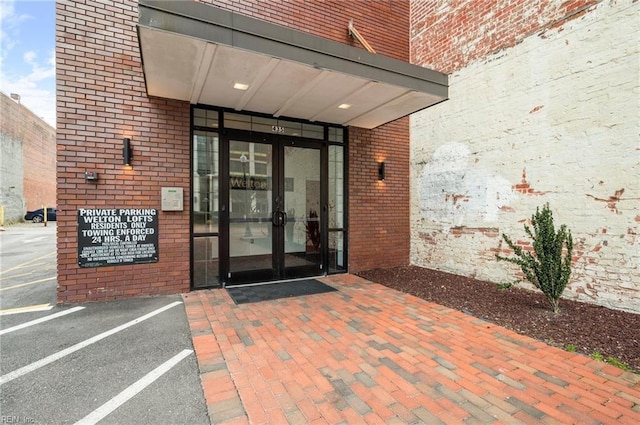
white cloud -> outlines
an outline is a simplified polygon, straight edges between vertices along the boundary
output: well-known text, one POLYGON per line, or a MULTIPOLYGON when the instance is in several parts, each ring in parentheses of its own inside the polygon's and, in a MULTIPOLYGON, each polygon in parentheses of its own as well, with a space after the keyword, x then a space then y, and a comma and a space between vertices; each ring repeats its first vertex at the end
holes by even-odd
POLYGON ((43 67, 34 60, 30 61, 25 60, 31 67, 29 73, 19 76, 9 76, 1 75, 2 81, 0 85, 2 89, 6 94, 15 93, 19 94, 21 104, 25 106, 49 124, 55 127, 56 121, 55 76, 55 66, 51 64, 55 62, 55 53, 52 51, 49 59, 43 67))
MULTIPOLYGON (((14 0, 0 0, 0 90, 8 95, 15 93, 21 96, 19 102, 55 128, 56 122, 55 73, 55 41, 43 38, 38 42, 47 53, 45 58, 37 51, 32 49, 28 50, 24 42, 27 35, 32 36, 38 32, 38 22, 34 22, 34 18, 26 13, 17 13, 14 0), (21 49, 27 50, 22 53, 21 49), (26 26, 31 24, 32 28, 26 26)), ((36 2, 31 7, 43 7, 36 2)))
POLYGON ((17 43, 20 25, 32 18, 29 15, 16 13, 14 5, 14 0, 0 0, 1 5, 0 10, 0 31, 1 49, 2 53, 0 56, 3 59, 11 49, 13 49, 17 43))
POLYGON ((30 64, 33 64, 35 59, 37 56, 37 54, 36 53, 32 51, 27 51, 29 52, 25 52, 23 56, 24 61, 30 64))

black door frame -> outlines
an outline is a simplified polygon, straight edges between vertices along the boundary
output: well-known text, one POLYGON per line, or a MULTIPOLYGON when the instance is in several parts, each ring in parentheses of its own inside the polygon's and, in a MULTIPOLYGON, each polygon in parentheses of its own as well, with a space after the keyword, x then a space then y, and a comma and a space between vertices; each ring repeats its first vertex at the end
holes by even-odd
POLYGON ((328 240, 328 180, 327 176, 328 162, 328 144, 323 140, 308 139, 284 135, 259 133, 248 131, 229 129, 222 132, 220 139, 220 161, 225 165, 220 167, 220 204, 223 211, 220 216, 220 278, 222 286, 267 282, 326 275, 328 268, 327 244, 328 240), (320 254, 317 273, 308 268, 285 267, 285 226, 272 224, 272 268, 231 273, 230 241, 229 237, 231 220, 229 214, 231 199, 229 179, 230 149, 230 141, 266 144, 272 147, 272 183, 271 204, 274 209, 271 213, 276 213, 275 209, 278 204, 284 209, 285 191, 285 162, 284 157, 285 147, 292 147, 318 150, 320 154, 320 203, 319 220, 321 233, 320 254))
MULTIPOLYGON (((244 113, 229 109, 205 105, 191 105, 191 141, 196 130, 213 133, 218 139, 218 160, 217 169, 219 178, 218 193, 217 229, 195 233, 194 228, 194 208, 190 205, 190 283, 191 289, 201 289, 215 287, 225 287, 229 282, 229 201, 230 197, 229 142, 230 138, 236 136, 248 141, 273 143, 276 137, 283 146, 288 143, 303 147, 308 146, 321 150, 321 198, 320 202, 321 244, 321 275, 338 274, 348 272, 349 242, 349 207, 348 183, 349 179, 349 129, 328 123, 310 122, 294 118, 283 117, 277 118, 267 114, 253 113, 244 113), (323 138, 305 138, 281 134, 228 128, 224 124, 226 112, 293 123, 319 125, 323 127, 323 138), (343 186, 341 191, 342 203, 342 225, 335 228, 329 228, 329 153, 331 145, 342 148, 342 172, 343 186), (200 238, 218 238, 218 257, 213 259, 218 263, 218 281, 195 282, 195 241, 200 238), (216 113, 217 117, 213 125, 195 123, 195 109, 216 113), (339 245, 341 251, 329 250, 330 235, 341 235, 339 245)), ((193 196, 194 179, 193 144, 191 150, 190 196, 193 196)))

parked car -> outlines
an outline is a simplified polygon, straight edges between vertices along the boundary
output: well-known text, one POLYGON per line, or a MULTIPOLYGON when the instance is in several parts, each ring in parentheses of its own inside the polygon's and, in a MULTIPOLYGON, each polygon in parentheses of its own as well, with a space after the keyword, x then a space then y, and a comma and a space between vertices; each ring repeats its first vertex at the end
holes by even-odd
MULTIPOLYGON (((25 221, 31 221, 35 223, 40 223, 44 221, 44 212, 42 208, 35 210, 31 211, 27 211, 24 217, 25 221)), ((47 221, 56 221, 56 208, 47 208, 47 221)))

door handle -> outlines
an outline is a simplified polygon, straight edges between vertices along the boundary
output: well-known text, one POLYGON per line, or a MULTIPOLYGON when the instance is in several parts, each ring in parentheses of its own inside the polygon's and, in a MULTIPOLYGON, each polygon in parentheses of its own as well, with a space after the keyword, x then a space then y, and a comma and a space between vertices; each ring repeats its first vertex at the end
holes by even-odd
POLYGON ((274 211, 272 214, 272 222, 275 227, 279 227, 284 226, 287 222, 287 215, 285 212, 281 211, 274 211))

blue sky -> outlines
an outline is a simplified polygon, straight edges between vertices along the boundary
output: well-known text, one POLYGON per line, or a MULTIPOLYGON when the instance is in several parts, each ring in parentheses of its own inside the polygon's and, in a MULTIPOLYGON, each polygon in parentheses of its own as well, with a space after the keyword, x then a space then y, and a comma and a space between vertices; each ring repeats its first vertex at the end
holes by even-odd
POLYGON ((55 0, 0 0, 0 91, 7 95, 14 93, 19 94, 21 103, 52 126, 55 126, 55 0))

